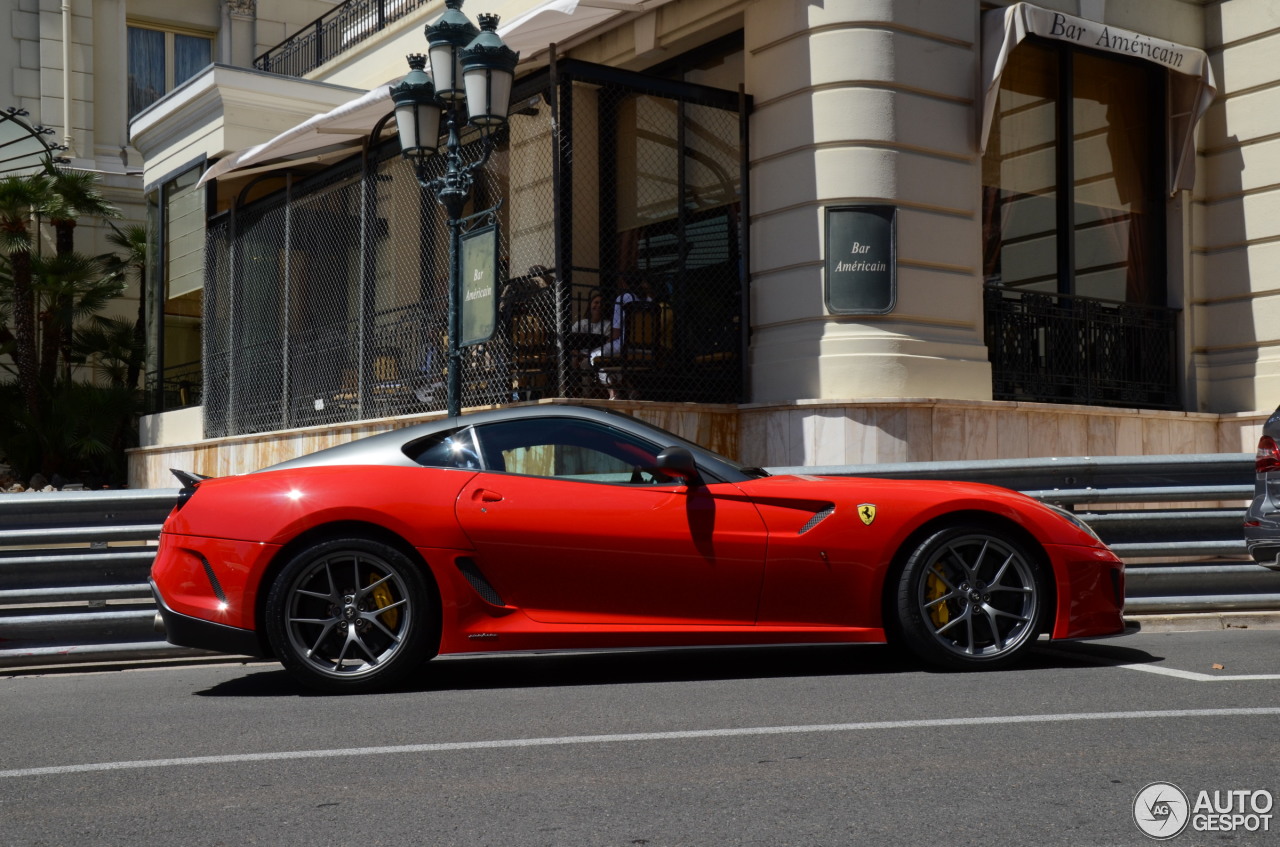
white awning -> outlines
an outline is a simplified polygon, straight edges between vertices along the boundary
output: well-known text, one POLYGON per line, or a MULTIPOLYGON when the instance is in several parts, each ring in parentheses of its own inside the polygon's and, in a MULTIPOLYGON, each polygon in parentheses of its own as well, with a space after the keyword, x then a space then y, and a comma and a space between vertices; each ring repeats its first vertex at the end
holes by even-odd
POLYGON ((979 151, 985 151, 997 103, 1002 75, 1010 54, 1021 41, 1030 35, 1066 42, 1077 46, 1150 61, 1167 69, 1169 73, 1169 100, 1167 108, 1169 156, 1168 167, 1168 188, 1171 195, 1180 189, 1190 189, 1194 182, 1195 156, 1194 131, 1196 124, 1208 109, 1218 90, 1207 55, 1202 50, 1024 3, 1016 3, 1006 8, 984 13, 982 39, 984 96, 979 151))
POLYGON ((544 0, 528 11, 499 26, 498 32, 508 46, 520 53, 522 58, 526 60, 545 50, 553 43, 562 48, 568 47, 573 39, 610 22, 622 15, 636 16, 664 5, 671 0, 544 0))
POLYGON ((233 171, 243 173, 280 168, 349 155, 356 150, 381 118, 391 111, 389 86, 384 84, 327 112, 318 114, 263 143, 240 151, 220 160, 205 171, 200 180, 199 185, 233 171))
MULTIPOLYGON (((391 112, 390 87, 400 81, 398 77, 326 113, 318 114, 264 143, 242 150, 215 163, 202 175, 200 183, 234 172, 239 175, 340 158, 355 152, 380 120, 391 112)), ((565 47, 574 39, 622 15, 636 16, 665 4, 671 0, 546 0, 498 28, 501 38, 525 60, 548 49, 552 43, 565 47)))

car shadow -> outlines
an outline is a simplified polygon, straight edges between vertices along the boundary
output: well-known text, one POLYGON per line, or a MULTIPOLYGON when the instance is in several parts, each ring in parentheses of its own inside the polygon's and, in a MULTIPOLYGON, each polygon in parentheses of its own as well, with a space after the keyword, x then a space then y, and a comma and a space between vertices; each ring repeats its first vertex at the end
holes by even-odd
MULTIPOLYGON (((378 693, 430 692, 435 691, 539 688, 835 676, 871 676, 906 673, 949 674, 885 644, 871 645, 844 645, 701 648, 453 656, 436 659, 406 681, 378 693)), ((1039 646, 1014 667, 983 673, 999 673, 1155 662, 1161 659, 1139 650, 1102 643, 1073 642, 1039 646)), ((252 672, 193 693, 200 697, 240 697, 330 696, 302 687, 282 669, 256 669, 252 672)))

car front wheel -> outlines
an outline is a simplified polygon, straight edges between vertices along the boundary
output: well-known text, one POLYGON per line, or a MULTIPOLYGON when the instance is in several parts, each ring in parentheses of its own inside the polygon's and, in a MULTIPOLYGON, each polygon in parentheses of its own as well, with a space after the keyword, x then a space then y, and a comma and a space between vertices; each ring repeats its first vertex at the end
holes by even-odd
POLYGON ((351 538, 322 542, 298 554, 286 564, 268 592, 266 630, 276 654, 288 672, 307 687, 330 692, 356 692, 380 689, 398 680, 430 657, 432 603, 420 568, 396 548, 369 539, 351 538))
POLYGON ((899 581, 896 602, 897 621, 902 643, 923 660, 952 669, 993 668, 1009 664, 1030 649, 1039 633, 1047 599, 1043 564, 1022 543, 1001 532, 985 528, 957 526, 938 531, 923 541, 909 556, 899 581))

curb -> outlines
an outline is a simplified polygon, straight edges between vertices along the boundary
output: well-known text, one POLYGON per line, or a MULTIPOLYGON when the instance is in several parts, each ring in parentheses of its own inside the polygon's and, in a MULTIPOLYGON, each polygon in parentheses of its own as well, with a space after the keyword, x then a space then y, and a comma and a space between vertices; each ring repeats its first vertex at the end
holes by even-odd
POLYGON ((1141 623, 1141 633, 1208 631, 1236 629, 1258 629, 1271 630, 1280 629, 1280 611, 1246 611, 1238 612, 1194 613, 1158 615, 1138 615, 1126 616, 1126 620, 1141 623))

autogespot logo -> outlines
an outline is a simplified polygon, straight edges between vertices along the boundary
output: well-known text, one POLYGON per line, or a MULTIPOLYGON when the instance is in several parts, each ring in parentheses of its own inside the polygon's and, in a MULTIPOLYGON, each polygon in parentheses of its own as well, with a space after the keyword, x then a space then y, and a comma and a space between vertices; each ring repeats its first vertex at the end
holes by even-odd
POLYGON ((1253 789, 1227 789, 1201 790, 1196 793, 1194 802, 1177 786, 1167 782, 1155 782, 1144 787, 1134 799, 1133 814, 1135 822, 1145 835, 1158 840, 1172 839, 1180 834, 1189 826, 1195 833, 1218 832, 1231 833, 1242 829, 1248 832, 1269 832, 1276 798, 1269 790, 1253 789))
POLYGON ((1144 787, 1135 797, 1133 809, 1134 820, 1143 833, 1154 839, 1163 840, 1174 838, 1183 832, 1191 818, 1187 795, 1175 785, 1165 782, 1155 782, 1144 787))

